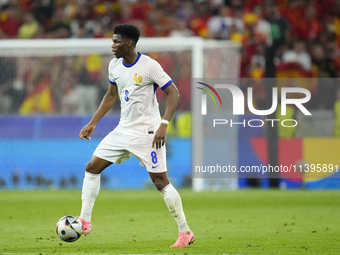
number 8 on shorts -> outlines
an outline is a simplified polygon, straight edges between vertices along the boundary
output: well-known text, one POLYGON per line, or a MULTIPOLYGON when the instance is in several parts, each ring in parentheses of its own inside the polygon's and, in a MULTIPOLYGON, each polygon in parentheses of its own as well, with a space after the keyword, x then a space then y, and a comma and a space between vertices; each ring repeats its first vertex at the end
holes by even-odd
POLYGON ((155 151, 152 151, 151 154, 152 161, 155 165, 156 164, 158 160, 157 161, 157 156, 155 151))

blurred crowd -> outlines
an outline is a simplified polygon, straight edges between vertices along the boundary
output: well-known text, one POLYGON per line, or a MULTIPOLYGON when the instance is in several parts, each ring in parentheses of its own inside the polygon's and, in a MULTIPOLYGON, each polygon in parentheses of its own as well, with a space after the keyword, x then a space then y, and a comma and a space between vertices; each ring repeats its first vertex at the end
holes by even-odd
MULTIPOLYGON (((51 0, 0 0, 0 39, 55 38, 95 38, 112 37, 112 31, 116 24, 125 23, 131 23, 138 27, 143 37, 182 37, 199 36, 205 38, 236 41, 241 44, 241 64, 240 77, 245 78, 258 78, 265 77, 266 67, 266 48, 275 47, 274 62, 276 66, 277 77, 285 77, 293 74, 297 77, 340 78, 340 0, 334 0, 180 0, 51 0)), ((334 84, 324 90, 316 87, 312 89, 319 93, 323 100, 320 104, 314 104, 314 108, 332 109, 337 98, 338 85, 334 84)), ((259 86, 254 90, 259 107, 265 95, 263 86, 259 86)), ((90 64, 85 61, 85 68, 82 67, 81 60, 73 59, 76 64, 77 73, 88 70, 90 64)), ((89 79, 80 82, 88 89, 95 79, 99 83, 98 77, 89 75, 89 79)), ((69 74, 65 71, 63 80, 68 83, 67 88, 72 88, 72 79, 67 78, 69 74)), ((52 79, 47 73, 40 75, 39 80, 45 80, 52 79)), ((0 95, 4 82, 0 80, 0 95)), ((104 69, 105 60, 99 67, 104 69)), ((96 57, 92 57, 92 61, 99 61, 96 57)), ((16 95, 24 98, 26 95, 16 95)), ((72 100, 70 97, 63 100, 72 100)), ((18 105, 16 111, 22 106, 18 105)), ((9 68, 7 63, 4 68, 9 68)))
POLYGON ((264 51, 263 46, 273 44, 282 48, 278 57, 286 62, 293 60, 301 64, 305 70, 310 71, 313 64, 320 67, 321 75, 337 76, 340 68, 339 54, 340 38, 340 0, 334 0, 209 0, 115 0, 111 1, 101 0, 0 0, 0 38, 4 39, 9 38, 93 38, 112 37, 112 32, 115 25, 121 23, 131 23, 137 26, 141 31, 142 36, 149 37, 157 37, 178 36, 182 37, 199 36, 206 38, 223 39, 241 42, 244 50, 244 58, 242 62, 254 64, 252 68, 246 67, 242 69, 241 77, 260 76, 264 66, 264 51))

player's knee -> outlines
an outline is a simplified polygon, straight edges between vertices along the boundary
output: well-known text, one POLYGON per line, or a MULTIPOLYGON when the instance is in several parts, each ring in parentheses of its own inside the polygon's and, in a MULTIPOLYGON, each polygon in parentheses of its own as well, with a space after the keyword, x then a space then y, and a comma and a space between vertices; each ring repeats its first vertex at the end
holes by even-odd
POLYGON ((167 185, 162 178, 154 178, 153 181, 154 184, 157 189, 158 190, 160 191, 167 185))
POLYGON ((93 174, 99 174, 95 167, 93 163, 90 161, 86 164, 85 171, 93 174))
POLYGON ((91 165, 91 161, 87 163, 85 169, 86 172, 88 172, 92 173, 93 169, 91 165))

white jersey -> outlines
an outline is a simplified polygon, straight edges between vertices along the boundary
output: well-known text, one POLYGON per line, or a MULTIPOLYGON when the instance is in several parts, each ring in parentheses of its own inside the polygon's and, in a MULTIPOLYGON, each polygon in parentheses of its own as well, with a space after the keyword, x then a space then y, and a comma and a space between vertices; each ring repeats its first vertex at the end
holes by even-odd
POLYGON ((158 86, 163 90, 171 84, 172 80, 164 71, 158 62, 145 55, 138 52, 138 56, 135 62, 131 65, 127 65, 123 62, 123 58, 113 58, 110 62, 108 69, 110 83, 114 86, 117 86, 119 96, 121 103, 121 115, 118 127, 121 133, 140 136, 154 132, 159 128, 161 118, 159 108, 155 92, 158 86))

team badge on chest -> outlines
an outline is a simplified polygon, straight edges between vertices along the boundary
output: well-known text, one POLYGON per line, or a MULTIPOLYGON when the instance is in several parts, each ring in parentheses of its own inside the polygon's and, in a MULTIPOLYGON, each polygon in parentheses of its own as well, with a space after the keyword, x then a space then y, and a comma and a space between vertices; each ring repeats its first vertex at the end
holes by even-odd
POLYGON ((137 82, 133 85, 140 86, 141 86, 142 80, 142 76, 139 76, 140 73, 138 72, 134 74, 134 81, 137 82))

